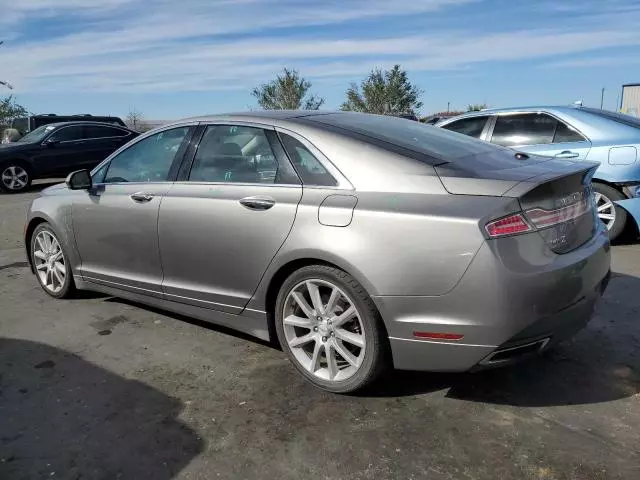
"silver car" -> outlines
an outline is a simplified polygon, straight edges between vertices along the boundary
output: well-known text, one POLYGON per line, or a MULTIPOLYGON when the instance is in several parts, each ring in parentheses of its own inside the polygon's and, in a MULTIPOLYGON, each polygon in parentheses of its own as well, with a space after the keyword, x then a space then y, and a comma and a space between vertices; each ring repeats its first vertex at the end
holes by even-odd
POLYGON ((585 325, 610 276, 610 251, 607 231, 596 215, 590 181, 598 164, 530 156, 454 133, 398 118, 353 113, 267 111, 189 119, 151 131, 122 147, 92 171, 75 171, 64 184, 48 188, 30 205, 24 237, 33 271, 46 293, 56 298, 69 297, 77 288, 99 291, 237 329, 263 339, 277 340, 296 368, 313 384, 334 392, 350 392, 368 385, 388 367, 413 370, 461 371, 507 364, 543 351, 585 325))

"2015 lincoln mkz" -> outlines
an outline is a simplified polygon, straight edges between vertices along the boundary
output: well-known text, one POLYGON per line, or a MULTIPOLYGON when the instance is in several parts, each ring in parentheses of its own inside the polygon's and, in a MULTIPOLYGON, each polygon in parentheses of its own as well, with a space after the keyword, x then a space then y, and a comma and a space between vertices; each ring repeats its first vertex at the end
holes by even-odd
POLYGON ((126 144, 92 171, 73 172, 64 184, 48 188, 30 205, 24 236, 33 270, 46 293, 61 299, 80 289, 96 290, 237 329, 263 339, 277 340, 295 367, 313 384, 334 392, 351 392, 373 382, 386 367, 411 370, 460 371, 510 363, 549 348, 586 324, 608 281, 611 254, 607 232, 595 212, 590 180, 598 164, 528 155, 405 119, 353 113, 271 111, 193 118, 156 129, 126 144))

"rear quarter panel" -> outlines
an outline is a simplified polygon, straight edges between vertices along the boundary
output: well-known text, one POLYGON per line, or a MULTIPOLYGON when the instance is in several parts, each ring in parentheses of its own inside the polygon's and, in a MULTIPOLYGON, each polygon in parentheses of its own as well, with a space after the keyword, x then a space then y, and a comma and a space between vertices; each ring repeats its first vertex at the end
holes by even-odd
POLYGON ((279 269, 290 262, 298 260, 318 260, 331 263, 346 271, 359 281, 370 295, 443 295, 455 287, 485 240, 479 225, 489 212, 499 215, 513 207, 513 199, 497 197, 476 197, 447 194, 437 177, 430 177, 423 186, 432 193, 386 193, 358 191, 349 193, 358 198, 351 223, 344 227, 322 225, 318 220, 318 207, 327 196, 337 192, 323 189, 305 189, 291 233, 271 264, 247 308, 264 311, 269 283, 279 269))

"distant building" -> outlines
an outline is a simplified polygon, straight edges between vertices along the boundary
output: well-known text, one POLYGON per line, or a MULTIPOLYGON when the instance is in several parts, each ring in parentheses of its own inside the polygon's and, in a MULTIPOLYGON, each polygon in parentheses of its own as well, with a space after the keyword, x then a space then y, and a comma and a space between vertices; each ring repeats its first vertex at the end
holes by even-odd
POLYGON ((640 117, 640 82, 635 84, 626 84, 622 86, 622 93, 620 107, 620 112, 626 114, 636 117, 640 117))

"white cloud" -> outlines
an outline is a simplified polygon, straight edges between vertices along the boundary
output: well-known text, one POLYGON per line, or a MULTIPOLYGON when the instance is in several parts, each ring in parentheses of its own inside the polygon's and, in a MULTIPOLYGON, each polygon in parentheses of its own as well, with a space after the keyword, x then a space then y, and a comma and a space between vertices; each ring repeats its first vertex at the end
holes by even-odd
POLYGON ((304 3, 297 0, 155 0, 152 4, 139 0, 19 0, 11 18, 2 20, 13 40, 0 49, 0 65, 4 66, 2 74, 13 83, 18 91, 167 91, 247 89, 270 78, 285 66, 299 69, 303 75, 318 79, 337 77, 356 80, 376 66, 385 67, 400 63, 411 71, 464 69, 481 62, 506 62, 527 59, 546 59, 558 55, 581 54, 602 48, 640 44, 640 34, 633 26, 640 18, 633 12, 622 23, 602 23, 586 32, 578 23, 555 28, 514 30, 497 33, 479 33, 449 28, 422 34, 403 35, 402 23, 398 21, 398 34, 391 38, 380 38, 373 31, 366 39, 327 33, 319 25, 332 25, 331 31, 350 32, 349 26, 365 18, 389 21, 399 15, 434 14, 481 0, 309 0, 304 3), (69 23, 72 33, 32 42, 23 19, 29 16, 69 23), (324 33, 323 37, 310 37, 309 32, 324 33))

